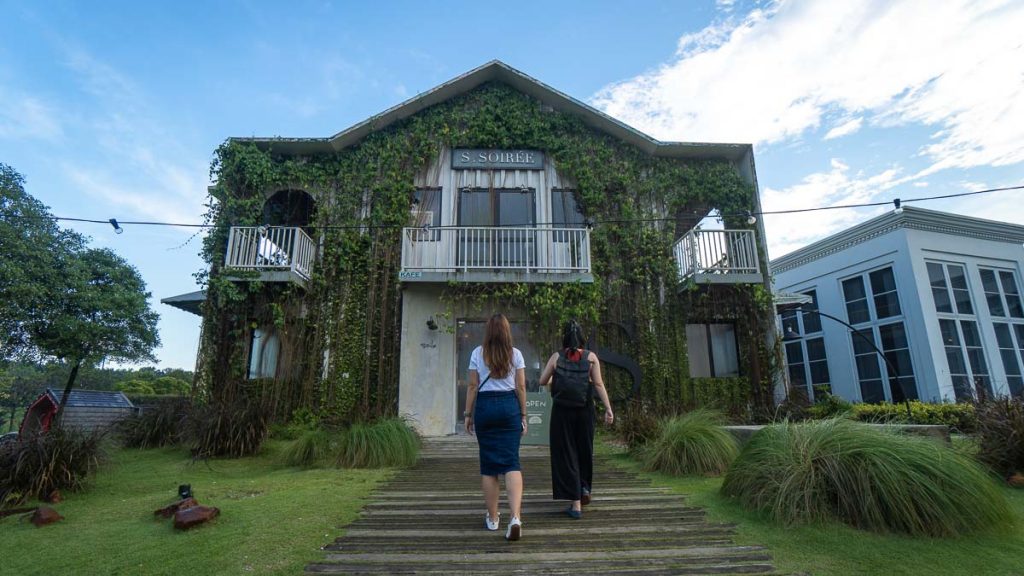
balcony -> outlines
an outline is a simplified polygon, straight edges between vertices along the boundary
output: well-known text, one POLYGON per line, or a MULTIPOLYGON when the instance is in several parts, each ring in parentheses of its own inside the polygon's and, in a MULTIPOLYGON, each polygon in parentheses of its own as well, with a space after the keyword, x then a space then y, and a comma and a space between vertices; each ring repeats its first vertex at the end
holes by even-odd
POLYGON ((673 248, 675 259, 679 267, 680 279, 684 281, 691 279, 698 283, 758 283, 764 281, 760 268, 755 234, 753 230, 692 230, 677 241, 673 248))
POLYGON ((526 227, 438 227, 434 228, 404 228, 402 236, 402 256, 400 280, 408 282, 443 282, 451 280, 475 282, 592 282, 589 229, 576 228, 526 227))
POLYGON ((316 244, 300 227, 232 227, 229 232, 228 243, 225 260, 225 269, 232 271, 258 272, 258 276, 251 278, 262 281, 295 282, 304 286, 310 276, 316 252, 316 244))

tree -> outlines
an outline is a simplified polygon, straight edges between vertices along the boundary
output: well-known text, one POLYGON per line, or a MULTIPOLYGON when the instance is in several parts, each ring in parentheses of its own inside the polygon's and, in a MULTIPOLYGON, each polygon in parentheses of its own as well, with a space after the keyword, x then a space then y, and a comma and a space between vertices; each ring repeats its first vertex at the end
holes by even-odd
POLYGON ((0 374, 0 407, 9 414, 8 431, 12 430, 16 423, 16 413, 18 409, 27 407, 42 392, 44 387, 41 382, 37 371, 30 366, 21 364, 6 366, 0 374))
POLYGON ((80 368, 93 366, 104 359, 129 363, 153 358, 152 351, 159 343, 156 327, 158 315, 150 309, 145 285, 136 269, 110 250, 87 248, 85 237, 59 228, 47 208, 24 190, 24 178, 10 167, 0 164, 0 261, 0 361, 15 358, 53 358, 65 362, 70 368, 56 419, 58 424, 80 368))
POLYGON ((190 390, 191 386, 189 382, 181 379, 169 376, 162 376, 155 379, 150 383, 155 393, 162 395, 186 395, 190 390))
POLYGON ((116 389, 126 394, 139 395, 153 395, 156 393, 153 387, 149 382, 142 380, 127 380, 117 383, 116 389))
POLYGON ((85 243, 82 236, 70 231, 60 229, 46 207, 25 191, 23 177, 7 165, 0 163, 0 255, 0 320, 0 360, 38 357, 39 350, 32 344, 28 331, 29 326, 47 312, 48 304, 52 299, 52 291, 61 283, 59 262, 69 254, 80 251, 85 243))
POLYGON ((29 324, 29 336, 33 344, 45 355, 67 362, 71 369, 56 417, 59 422, 79 370, 83 365, 92 366, 104 359, 127 363, 154 359, 151 352, 160 343, 156 328, 158 315, 150 309, 144 282, 136 269, 108 249, 87 249, 62 260, 62 282, 60 291, 55 291, 47 315, 29 324))

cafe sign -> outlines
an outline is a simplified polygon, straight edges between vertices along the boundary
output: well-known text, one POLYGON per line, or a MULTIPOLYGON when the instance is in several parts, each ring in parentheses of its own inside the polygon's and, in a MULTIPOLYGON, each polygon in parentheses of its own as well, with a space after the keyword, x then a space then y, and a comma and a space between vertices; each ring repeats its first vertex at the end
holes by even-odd
POLYGON ((506 150, 484 149, 453 149, 452 154, 452 169, 511 169, 542 170, 544 165, 544 157, 543 152, 532 150, 506 150))

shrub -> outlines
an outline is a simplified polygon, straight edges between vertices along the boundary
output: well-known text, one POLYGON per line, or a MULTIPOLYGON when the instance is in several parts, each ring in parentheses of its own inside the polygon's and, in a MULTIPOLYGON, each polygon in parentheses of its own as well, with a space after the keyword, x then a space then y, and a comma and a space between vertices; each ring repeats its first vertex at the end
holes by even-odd
POLYGON ((235 457, 249 456, 258 453, 268 434, 269 418, 267 411, 258 403, 245 400, 239 400, 232 402, 222 402, 193 408, 186 421, 185 432, 194 458, 204 458, 220 456, 235 457))
POLYGON ((619 436, 626 444, 630 450, 638 450, 648 442, 658 436, 660 423, 658 419, 649 408, 638 401, 634 400, 629 403, 621 420, 617 422, 615 428, 619 436))
POLYGON ((419 438, 413 429, 402 419, 390 418, 371 423, 355 423, 340 437, 337 464, 342 467, 360 468, 408 467, 414 465, 418 457, 419 447, 419 438))
POLYGON ((980 529, 1006 526, 1011 519, 1005 498, 986 471, 974 461, 933 440, 902 435, 894 430, 864 425, 846 420, 834 419, 797 424, 785 423, 769 426, 751 438, 729 470, 722 485, 722 493, 733 498, 749 509, 761 511, 773 520, 787 524, 833 519, 867 530, 901 532, 915 535, 956 536, 980 529))
POLYGON ((46 498, 53 490, 76 491, 82 489, 87 479, 106 458, 103 446, 104 435, 102 431, 85 432, 74 428, 55 427, 44 433, 21 436, 16 441, 0 444, 0 503, 15 503, 30 498, 46 498))
POLYGON ((844 417, 852 413, 853 409, 853 404, 837 396, 825 393, 816 397, 816 402, 806 410, 809 417, 813 419, 822 419, 838 417, 844 417))
POLYGON ((286 440, 297 440, 308 432, 320 429, 321 421, 317 415, 307 408, 299 408, 293 411, 290 421, 286 424, 274 424, 271 428, 270 435, 277 439, 286 440))
POLYGON ((884 403, 876 404, 853 404, 852 418, 859 421, 881 423, 899 423, 933 425, 946 425, 962 433, 973 433, 977 428, 977 420, 974 406, 966 403, 926 403, 918 401, 910 401, 911 414, 908 419, 905 403, 895 404, 884 403))
POLYGON ((997 398, 980 403, 977 408, 978 434, 978 459, 1003 476, 1008 477, 1017 472, 1024 472, 1024 399, 997 398))
POLYGON ((738 445, 733 435, 722 427, 724 419, 720 413, 703 410, 696 410, 687 414, 673 418, 662 425, 659 435, 641 450, 641 461, 646 469, 677 475, 699 475, 723 473, 738 453, 738 445))
POLYGON ((282 454, 282 461, 286 466, 299 467, 314 467, 325 462, 331 453, 332 436, 327 430, 311 430, 304 433, 287 447, 282 454))
POLYGON ((177 443, 181 427, 187 413, 187 402, 183 398, 173 403, 162 403, 142 410, 141 414, 122 419, 116 426, 123 446, 130 448, 147 448, 158 447, 177 443))

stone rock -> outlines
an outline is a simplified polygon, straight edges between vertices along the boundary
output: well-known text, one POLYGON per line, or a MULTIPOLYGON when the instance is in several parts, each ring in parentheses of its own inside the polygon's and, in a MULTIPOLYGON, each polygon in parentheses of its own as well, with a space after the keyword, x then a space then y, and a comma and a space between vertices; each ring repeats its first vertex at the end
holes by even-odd
POLYGON ((62 520, 64 518, 55 510, 47 506, 39 506, 33 514, 30 520, 35 526, 40 527, 62 520))
POLYGON ((55 489, 48 494, 44 500, 45 502, 55 504, 59 503, 63 501, 62 495, 59 490, 55 489))
POLYGON ((220 512, 218 508, 201 506, 195 506, 190 508, 180 510, 174 514, 174 526, 176 529, 185 530, 206 522, 218 516, 220 512))
POLYGON ((1012 487, 1017 488, 1024 488, 1024 474, 1019 472, 1010 476, 1007 480, 1008 484, 1012 487))
POLYGON ((180 510, 194 507, 199 505, 198 501, 191 497, 179 501, 164 508, 154 511, 154 515, 160 516, 165 518, 169 518, 173 516, 180 510))

